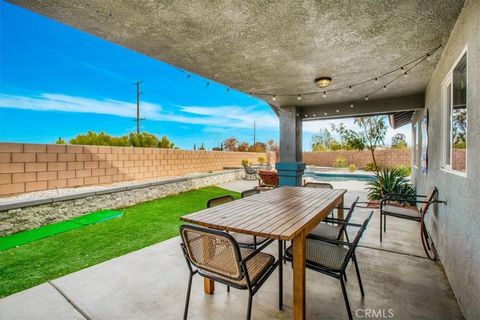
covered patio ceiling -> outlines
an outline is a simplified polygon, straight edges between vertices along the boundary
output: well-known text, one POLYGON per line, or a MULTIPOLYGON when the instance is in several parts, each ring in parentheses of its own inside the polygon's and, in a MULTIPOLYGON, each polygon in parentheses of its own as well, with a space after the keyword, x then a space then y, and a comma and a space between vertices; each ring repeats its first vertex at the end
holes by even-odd
MULTIPOLYGON (((339 90, 322 97, 322 91, 314 85, 313 80, 322 75, 334 79, 328 89, 345 86, 379 76, 425 54, 446 41, 463 5, 463 0, 413 0, 391 1, 376 0, 350 1, 327 0, 321 1, 271 1, 257 0, 224 2, 193 0, 166 1, 102 0, 9 0, 13 3, 102 38, 241 91, 258 93, 258 97, 268 102, 274 109, 284 106, 296 106, 311 119, 324 117, 324 112, 338 116, 334 110, 359 100, 392 78, 382 77, 376 85, 373 81, 355 87, 353 92, 339 90), (296 99, 298 94, 316 91, 320 93, 296 99), (272 93, 278 96, 273 102, 272 93)), ((441 48, 431 59, 418 65, 407 78, 402 78, 355 108, 343 110, 341 116, 411 110, 423 107, 423 94, 440 54, 441 48)))

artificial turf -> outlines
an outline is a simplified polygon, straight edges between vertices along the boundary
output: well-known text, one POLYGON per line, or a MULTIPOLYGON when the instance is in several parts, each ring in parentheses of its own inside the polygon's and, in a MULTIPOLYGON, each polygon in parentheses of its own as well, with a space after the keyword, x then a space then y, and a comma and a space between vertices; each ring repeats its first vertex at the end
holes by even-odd
POLYGON ((183 215, 204 209, 208 199, 218 196, 229 194, 237 198, 240 194, 216 187, 207 187, 139 204, 118 210, 124 213, 122 217, 68 231, 0 252, 0 298, 67 274, 168 239, 178 235, 181 222, 179 218, 183 215))

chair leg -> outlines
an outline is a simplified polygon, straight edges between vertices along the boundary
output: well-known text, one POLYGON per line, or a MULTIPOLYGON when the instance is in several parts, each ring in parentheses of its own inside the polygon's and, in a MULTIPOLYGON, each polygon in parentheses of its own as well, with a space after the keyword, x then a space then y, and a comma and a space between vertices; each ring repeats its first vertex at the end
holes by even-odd
POLYGON ((188 315, 189 302, 190 298, 191 288, 193 275, 194 274, 190 273, 188 285, 186 300, 185 304, 184 315, 183 319, 186 320, 188 315))
POLYGON ((349 319, 350 320, 352 320, 353 319, 351 311, 347 294, 344 282, 342 277, 340 277, 340 280, 343 294, 347 311, 349 319))
POLYGON ((227 285, 227 292, 230 292, 230 286, 227 285))
POLYGON ((282 262, 283 258, 283 241, 279 239, 278 244, 278 252, 279 266, 278 264, 279 270, 279 310, 283 310, 283 266, 282 262))
POLYGON ((253 296, 251 292, 249 292, 248 305, 247 310, 247 314, 246 319, 249 320, 251 319, 252 303, 253 296))
POLYGON ((384 214, 384 220, 383 224, 384 230, 382 231, 386 232, 386 219, 387 215, 384 214))
POLYGON ((349 281, 347 279, 346 273, 344 273, 343 276, 345 282, 349 281))
POLYGON ((353 254, 352 258, 354 262, 355 267, 358 281, 362 297, 363 295, 364 297, 364 291, 361 278, 359 269, 357 261, 355 254, 353 254))
POLYGON ((382 242, 382 229, 383 231, 382 218, 383 218, 381 212, 380 214, 380 242, 382 242))
POLYGON ((257 248, 257 240, 256 236, 252 236, 254 237, 254 250, 258 249, 257 248))

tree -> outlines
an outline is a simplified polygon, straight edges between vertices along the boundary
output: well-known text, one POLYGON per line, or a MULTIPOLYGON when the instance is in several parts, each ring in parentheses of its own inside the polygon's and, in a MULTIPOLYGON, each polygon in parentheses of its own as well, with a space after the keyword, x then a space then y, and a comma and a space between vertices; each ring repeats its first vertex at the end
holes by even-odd
POLYGON ((398 133, 392 137, 391 146, 394 149, 404 149, 408 146, 407 144, 405 135, 401 133, 398 133))
POLYGON ((279 145, 273 140, 268 140, 266 146, 266 150, 270 152, 275 152, 276 154, 279 150, 279 145))
POLYGON ((245 152, 248 151, 249 147, 248 143, 247 142, 243 142, 238 145, 237 151, 241 152, 245 152))
POLYGON ((129 138, 129 144, 134 147, 145 147, 152 148, 157 147, 158 142, 159 144, 158 138, 154 135, 144 132, 138 134, 136 133, 130 133, 129 138))
POLYGON ((173 149, 174 147, 174 143, 170 142, 167 136, 163 136, 161 140, 158 142, 157 147, 160 148, 168 148, 173 149))
POLYGON ((355 122, 361 129, 360 135, 365 143, 366 147, 371 153, 377 175, 378 175, 378 167, 375 156, 375 151, 378 146, 384 143, 387 128, 384 116, 373 116, 369 117, 364 117, 356 118, 355 122))
POLYGON ((204 146, 203 141, 202 143, 198 150, 202 150, 202 151, 206 150, 204 146))
POLYGON ((312 136, 312 140, 311 144, 313 152, 314 151, 322 151, 330 149, 333 138, 331 132, 326 128, 322 129, 320 129, 320 131, 312 136))
POLYGON ((266 150, 266 145, 264 143, 260 142, 256 142, 255 145, 252 145, 248 147, 248 151, 251 152, 265 152, 266 150))
POLYGON ((452 126, 453 144, 454 148, 461 149, 466 149, 466 134, 467 118, 467 114, 466 109, 458 109, 453 111, 453 121, 452 126))
POLYGON ((367 149, 370 150, 375 169, 378 175, 378 167, 375 156, 375 151, 378 146, 384 143, 387 128, 384 116, 373 116, 369 117, 360 117, 355 119, 354 123, 360 128, 359 132, 349 129, 342 123, 338 126, 332 125, 332 127, 340 136, 342 141, 342 145, 344 144, 352 149, 359 150, 367 149))
POLYGON ((56 140, 55 144, 66 144, 65 140, 60 137, 59 137, 57 141, 56 140))
POLYGON ((237 151, 239 145, 239 141, 235 138, 233 137, 232 137, 225 139, 223 142, 223 148, 227 151, 237 151))

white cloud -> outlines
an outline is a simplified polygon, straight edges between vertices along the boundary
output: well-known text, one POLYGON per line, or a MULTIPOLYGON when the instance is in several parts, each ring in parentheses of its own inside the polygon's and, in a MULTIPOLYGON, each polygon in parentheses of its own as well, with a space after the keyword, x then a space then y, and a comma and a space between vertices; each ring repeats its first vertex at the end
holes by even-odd
MULTIPOLYGON (((173 106, 175 109, 175 113, 166 111, 161 105, 147 102, 141 102, 141 116, 150 120, 167 121, 191 124, 205 125, 212 127, 235 128, 250 128, 255 120, 263 129, 278 129, 278 119, 274 113, 267 109, 262 111, 259 105, 248 106, 244 107, 240 106, 173 106)), ((104 114, 132 118, 136 117, 136 104, 134 103, 110 99, 96 99, 52 93, 45 93, 38 96, 25 96, 0 94, 0 108, 12 108, 33 110, 40 111, 51 111, 74 112, 104 114)))

